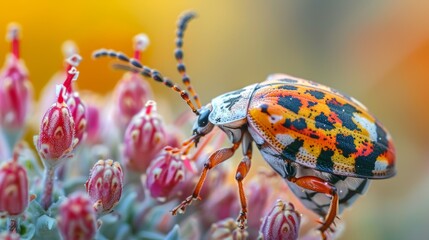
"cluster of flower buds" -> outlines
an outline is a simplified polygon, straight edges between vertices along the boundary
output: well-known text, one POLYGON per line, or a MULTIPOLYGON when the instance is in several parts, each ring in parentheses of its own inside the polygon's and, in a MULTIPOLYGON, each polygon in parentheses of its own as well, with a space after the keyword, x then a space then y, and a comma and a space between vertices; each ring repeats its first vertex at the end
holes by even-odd
POLYGON ((154 159, 152 161, 147 171, 146 178, 146 186, 150 193, 152 197, 162 202, 170 198, 173 194, 179 187, 179 184, 182 183, 185 177, 185 168, 182 160, 176 155, 174 155, 166 151, 164 151, 154 159))
POLYGON ((15 150, 14 155, 12 161, 4 162, 0 168, 0 212, 6 212, 10 216, 16 216, 22 214, 26 209, 28 205, 29 201, 29 190, 27 174, 25 168, 18 163, 18 154, 15 150))
POLYGON ((283 202, 282 200, 277 200, 276 204, 264 219, 260 229, 260 235, 261 239, 275 239, 294 240, 298 238, 299 230, 301 219, 301 215, 295 210, 294 206, 290 203, 283 202))
POLYGON ((11 42, 11 53, 7 57, 5 65, 0 74, 0 124, 3 128, 4 133, 9 144, 9 148, 12 149, 16 142, 19 140, 23 133, 27 117, 31 108, 32 94, 32 88, 31 83, 28 78, 28 73, 24 63, 19 54, 19 27, 15 24, 10 24, 8 31, 7 39, 11 42))
MULTIPOLYGON (((129 72, 125 73, 121 80, 119 81, 114 90, 114 108, 115 116, 117 123, 122 131, 126 128, 132 119, 143 107, 147 101, 147 100, 152 99, 152 91, 148 83, 144 80, 140 74, 136 73, 129 72)), ((146 49, 149 44, 149 38, 144 34, 139 34, 134 37, 134 58, 140 61, 142 52, 146 49)))
POLYGON ((124 161, 126 166, 130 169, 136 172, 144 173, 153 159, 157 156, 166 145, 166 131, 162 120, 156 109, 156 103, 153 101, 148 101, 138 114, 133 117, 125 132, 124 141, 124 161))
POLYGON ((90 176, 85 185, 87 193, 90 197, 92 203, 97 214, 107 213, 111 212, 114 207, 119 201, 121 197, 122 193, 123 185, 123 181, 124 177, 122 169, 119 163, 111 160, 99 160, 94 166, 90 172, 90 176))
POLYGON ((58 222, 58 227, 62 236, 64 240, 80 240, 93 239, 95 235, 97 230, 96 215, 94 210, 93 205, 90 200, 87 196, 81 193, 74 193, 60 205, 59 211, 58 222))

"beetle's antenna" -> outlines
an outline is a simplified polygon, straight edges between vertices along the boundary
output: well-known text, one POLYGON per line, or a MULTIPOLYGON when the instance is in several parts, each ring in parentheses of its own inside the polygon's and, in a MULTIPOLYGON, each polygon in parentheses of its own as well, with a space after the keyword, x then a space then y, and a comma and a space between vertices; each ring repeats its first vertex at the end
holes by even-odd
POLYGON ((179 19, 177 25, 176 38, 177 36, 176 40, 175 45, 176 43, 175 57, 178 62, 177 67, 178 72, 181 74, 183 83, 187 88, 188 91, 194 99, 196 104, 198 108, 201 108, 201 103, 197 94, 194 90, 191 84, 190 79, 186 72, 186 68, 184 63, 183 60, 183 56, 184 54, 182 49, 183 45, 183 38, 188 22, 193 19, 197 15, 193 12, 185 12, 179 19))
POLYGON ((129 66, 125 66, 120 64, 115 64, 114 67, 116 68, 134 72, 137 72, 146 77, 150 77, 156 81, 162 83, 166 86, 175 91, 179 93, 182 98, 188 105, 196 115, 199 115, 198 109, 194 105, 190 99, 188 93, 184 90, 183 90, 168 78, 162 76, 161 73, 148 67, 143 65, 137 60, 133 58, 130 58, 126 55, 124 53, 112 50, 101 49, 97 50, 93 53, 93 58, 107 57, 116 58, 120 60, 131 64, 134 68, 129 66))

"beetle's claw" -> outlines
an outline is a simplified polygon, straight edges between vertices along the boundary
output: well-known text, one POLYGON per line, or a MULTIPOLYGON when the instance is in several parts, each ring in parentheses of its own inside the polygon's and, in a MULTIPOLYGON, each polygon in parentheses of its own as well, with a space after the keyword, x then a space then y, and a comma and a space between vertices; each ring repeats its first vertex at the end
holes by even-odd
POLYGON ((176 207, 171 210, 172 215, 177 215, 178 213, 181 214, 185 213, 186 207, 190 205, 194 199, 195 200, 200 199, 198 198, 194 198, 192 195, 188 197, 181 203, 176 207))
POLYGON ((247 213, 241 211, 236 221, 237 221, 238 228, 239 228, 243 230, 247 228, 247 213))

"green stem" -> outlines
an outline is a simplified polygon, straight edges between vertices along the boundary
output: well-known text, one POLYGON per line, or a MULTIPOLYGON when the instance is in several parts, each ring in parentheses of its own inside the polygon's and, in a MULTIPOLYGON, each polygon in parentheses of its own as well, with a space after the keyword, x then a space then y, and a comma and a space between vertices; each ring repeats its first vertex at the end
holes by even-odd
POLYGON ((41 200, 41 204, 46 211, 50 206, 52 203, 52 199, 53 199, 52 195, 53 191, 54 179, 55 174, 54 173, 54 168, 49 166, 45 166, 44 178, 43 185, 43 191, 41 200))

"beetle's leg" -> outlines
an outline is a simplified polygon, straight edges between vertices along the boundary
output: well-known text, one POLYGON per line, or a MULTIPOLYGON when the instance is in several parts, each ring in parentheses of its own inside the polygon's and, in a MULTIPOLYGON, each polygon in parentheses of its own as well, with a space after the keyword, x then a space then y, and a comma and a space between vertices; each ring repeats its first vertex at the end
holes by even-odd
POLYGON ((337 191, 335 186, 324 180, 320 178, 312 176, 305 176, 297 178, 292 175, 288 180, 294 183, 303 188, 317 192, 327 194, 332 196, 330 207, 324 221, 323 225, 319 229, 321 232, 324 239, 326 238, 324 232, 329 229, 331 225, 334 221, 337 215, 339 201, 337 191))
POLYGON ((209 158, 205 164, 197 185, 196 185, 192 195, 188 196, 183 202, 173 209, 171 211, 174 216, 178 213, 183 213, 185 210, 187 206, 191 204, 193 200, 199 199, 199 194, 201 190, 206 177, 208 171, 212 168, 233 156, 234 153, 239 146, 241 142, 236 142, 232 147, 228 148, 223 148, 218 150, 211 154, 209 158))
POLYGON ((244 156, 237 168, 236 175, 235 177, 238 185, 239 194, 241 207, 241 210, 237 220, 238 227, 241 229, 245 229, 247 224, 247 204, 246 195, 245 195, 242 181, 247 175, 249 171, 251 166, 252 148, 252 142, 249 140, 251 139, 248 133, 243 135, 243 143, 242 147, 244 156))
MULTIPOLYGON (((248 150, 247 148, 246 154, 241 161, 237 168, 237 171, 235 175, 235 179, 237 180, 238 188, 238 192, 240 196, 241 211, 237 218, 237 224, 239 228, 244 229, 246 228, 247 222, 247 204, 246 195, 244 192, 243 184, 243 180, 247 175, 250 169, 251 162, 250 161, 252 157, 252 145, 250 144, 248 150)), ((244 144, 243 147, 243 151, 245 151, 244 148, 244 144)))

